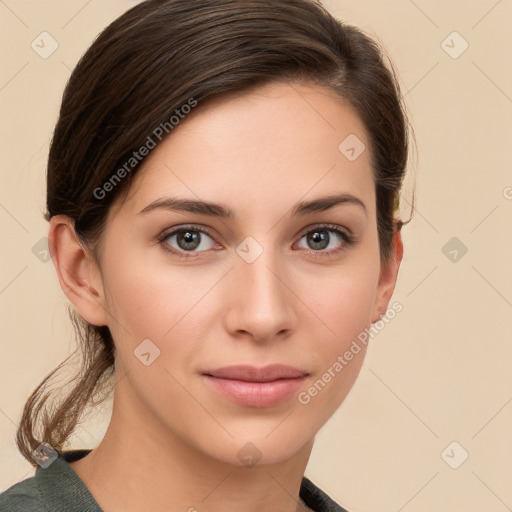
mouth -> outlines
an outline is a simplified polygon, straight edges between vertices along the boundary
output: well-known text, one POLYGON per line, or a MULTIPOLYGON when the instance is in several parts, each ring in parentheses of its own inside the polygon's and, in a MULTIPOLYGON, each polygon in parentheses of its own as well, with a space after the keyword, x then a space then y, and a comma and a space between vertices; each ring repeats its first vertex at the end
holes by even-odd
POLYGON ((299 390, 310 373, 287 365, 276 364, 260 368, 249 366, 233 366, 207 371, 202 374, 205 380, 216 392, 240 405, 251 407, 270 407, 278 405, 299 390))

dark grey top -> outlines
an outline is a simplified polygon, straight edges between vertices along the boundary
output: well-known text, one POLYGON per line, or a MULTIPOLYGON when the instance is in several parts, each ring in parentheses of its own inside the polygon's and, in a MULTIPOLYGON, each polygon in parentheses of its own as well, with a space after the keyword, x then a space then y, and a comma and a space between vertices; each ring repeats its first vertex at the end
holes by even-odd
MULTIPOLYGON (((58 452, 59 456, 46 469, 38 465, 35 475, 15 484, 0 494, 0 512, 103 512, 86 486, 68 463, 79 459, 88 454, 91 450, 69 450, 58 452)), ((316 512, 348 512, 337 504, 326 494, 312 483, 308 478, 304 477, 300 489, 300 496, 307 506, 316 512)))

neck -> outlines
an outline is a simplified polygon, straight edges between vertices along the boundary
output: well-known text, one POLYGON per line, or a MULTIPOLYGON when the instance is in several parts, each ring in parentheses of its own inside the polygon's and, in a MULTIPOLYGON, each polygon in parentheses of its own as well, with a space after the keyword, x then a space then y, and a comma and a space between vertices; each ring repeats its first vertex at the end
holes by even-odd
POLYGON ((180 510, 189 512, 239 510, 250 512, 268 511, 293 512, 310 510, 299 497, 300 486, 313 444, 313 438, 289 459, 272 464, 247 466, 230 464, 214 458, 185 442, 177 433, 166 430, 157 435, 159 428, 145 416, 139 414, 129 418, 117 408, 115 402, 111 421, 102 442, 85 457, 69 464, 85 484, 104 512, 155 510, 162 512, 180 510), (145 418, 142 422, 136 418, 145 418))

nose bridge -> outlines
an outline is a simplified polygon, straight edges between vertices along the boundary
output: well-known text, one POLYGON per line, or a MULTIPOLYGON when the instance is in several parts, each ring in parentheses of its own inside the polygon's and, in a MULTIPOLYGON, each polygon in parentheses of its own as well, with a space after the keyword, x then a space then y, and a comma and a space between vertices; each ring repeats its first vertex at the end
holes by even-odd
POLYGON ((256 338, 267 338, 276 334, 281 330, 290 328, 292 320, 291 314, 293 295, 287 288, 286 278, 283 274, 283 266, 276 248, 266 247, 261 243, 249 237, 237 247, 238 257, 235 262, 231 278, 235 280, 234 295, 232 302, 231 329, 248 331, 256 338))

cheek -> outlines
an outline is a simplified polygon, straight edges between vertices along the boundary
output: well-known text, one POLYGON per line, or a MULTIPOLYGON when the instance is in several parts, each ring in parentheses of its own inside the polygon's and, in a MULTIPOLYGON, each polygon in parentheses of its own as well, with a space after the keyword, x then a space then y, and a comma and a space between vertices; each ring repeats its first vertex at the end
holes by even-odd
POLYGON ((359 279, 353 273, 349 277, 331 283, 330 291, 318 298, 317 310, 320 317, 329 329, 323 328, 324 334, 320 343, 315 343, 315 351, 319 361, 318 370, 320 375, 330 370, 336 374, 336 378, 330 379, 328 374, 322 380, 334 383, 328 385, 332 390, 332 396, 343 398, 349 390, 356 378, 362 364, 367 346, 360 342, 358 337, 370 325, 371 307, 371 302, 374 295, 374 289, 370 280, 359 279), (342 364, 342 369, 338 364, 342 364))
POLYGON ((172 302, 178 302, 175 286, 172 277, 151 267, 126 257, 118 260, 108 270, 107 278, 105 286, 109 310, 118 322, 134 335, 153 336, 158 333, 160 335, 165 328, 169 328, 172 321, 168 314, 171 309, 172 302), (149 332, 144 332, 147 328, 149 332))
POLYGON ((372 313, 376 297, 379 267, 378 261, 362 256, 353 258, 356 263, 352 264, 348 262, 339 266, 336 270, 330 269, 321 276, 315 275, 315 279, 302 277, 302 287, 301 296, 305 298, 305 302, 323 325, 322 329, 326 340, 332 339, 332 343, 327 342, 327 346, 340 348, 370 325, 372 313))
POLYGON ((119 251, 123 257, 111 258, 104 265, 105 292, 108 300, 108 309, 112 316, 111 329, 115 340, 124 345, 136 345, 146 338, 153 340, 161 348, 178 335, 186 333, 188 348, 194 343, 194 331, 202 324, 201 319, 212 315, 212 303, 209 296, 226 269, 218 267, 198 266, 188 268, 166 261, 165 256, 160 255, 152 261, 147 261, 149 256, 127 251, 119 251))
POLYGON ((298 396, 298 402, 304 407, 305 421, 313 421, 319 427, 325 423, 341 404, 349 392, 357 378, 365 357, 367 346, 360 336, 370 324, 373 301, 375 297, 375 272, 348 272, 348 268, 340 272, 337 279, 326 280, 323 293, 317 293, 311 298, 315 306, 311 307, 325 325, 318 325, 314 330, 310 325, 309 338, 314 342, 308 347, 311 355, 310 360, 315 362, 315 373, 298 396))
POLYGON ((309 328, 310 338, 315 340, 312 358, 317 361, 315 376, 304 391, 302 404, 313 404, 324 421, 339 406, 350 390, 355 381, 363 363, 366 352, 364 332, 371 325, 371 317, 376 296, 379 270, 378 252, 375 245, 365 251, 356 252, 345 260, 335 272, 331 269, 322 277, 316 276, 314 283, 309 278, 303 284, 303 293, 312 310, 321 321, 317 319, 317 337, 313 336, 313 329, 309 328))

